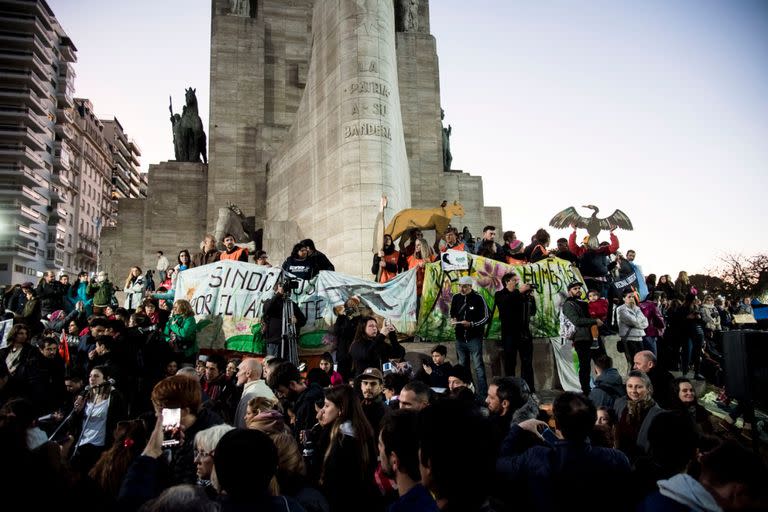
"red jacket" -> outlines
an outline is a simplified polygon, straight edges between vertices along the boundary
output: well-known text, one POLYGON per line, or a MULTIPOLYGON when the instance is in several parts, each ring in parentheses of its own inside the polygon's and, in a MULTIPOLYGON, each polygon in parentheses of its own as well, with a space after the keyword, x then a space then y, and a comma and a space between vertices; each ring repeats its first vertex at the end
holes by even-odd
POLYGON ((596 301, 588 303, 589 317, 599 319, 604 322, 606 321, 608 312, 608 308, 609 304, 607 299, 600 297, 596 301))
MULTIPOLYGON (((575 241, 577 234, 575 230, 570 236, 568 242, 569 250, 579 258, 591 248, 584 246, 578 246, 575 241)), ((595 251, 599 253, 614 254, 619 247, 619 243, 618 239, 613 232, 610 232, 610 243, 608 246, 598 247, 595 251)))

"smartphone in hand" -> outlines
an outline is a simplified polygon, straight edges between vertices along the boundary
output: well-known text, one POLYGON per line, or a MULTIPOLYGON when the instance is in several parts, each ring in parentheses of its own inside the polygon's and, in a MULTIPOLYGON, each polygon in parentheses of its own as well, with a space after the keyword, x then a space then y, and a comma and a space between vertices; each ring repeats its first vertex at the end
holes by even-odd
POLYGON ((178 446, 181 441, 181 431, 180 427, 181 411, 179 408, 162 408, 162 415, 163 438, 162 447, 171 447, 178 446))

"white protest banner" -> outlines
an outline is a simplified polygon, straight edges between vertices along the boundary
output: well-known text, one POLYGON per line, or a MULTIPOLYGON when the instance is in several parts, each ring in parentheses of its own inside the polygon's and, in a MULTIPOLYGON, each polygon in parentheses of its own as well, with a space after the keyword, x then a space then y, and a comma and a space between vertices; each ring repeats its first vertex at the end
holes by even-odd
MULTIPOLYGON (((236 261, 225 260, 181 272, 176 279, 175 298, 190 300, 198 325, 198 343, 201 348, 222 349, 262 353, 264 349, 259 320, 262 315, 263 303, 273 296, 275 285, 282 280, 283 270, 277 267, 267 267, 236 261)), ((318 276, 309 281, 297 279, 298 287, 290 293, 291 298, 299 307, 307 318, 307 323, 300 331, 300 347, 307 349, 322 349, 326 332, 335 321, 332 306, 340 304, 354 294, 378 315, 390 318, 399 332, 413 333, 416 323, 416 271, 403 273, 387 283, 379 284, 334 272, 321 271, 318 276)))
POLYGON ((11 329, 13 325, 13 319, 6 320, 0 321, 0 348, 5 348, 8 344, 7 340, 8 334, 11 329))
POLYGON ((317 293, 325 298, 330 306, 326 311, 324 316, 327 323, 331 325, 335 322, 332 307, 342 305, 350 296, 356 296, 378 316, 391 319, 394 326, 400 333, 412 333, 416 327, 417 300, 416 291, 416 268, 398 275, 386 283, 377 283, 335 272, 321 271, 317 279, 317 293))

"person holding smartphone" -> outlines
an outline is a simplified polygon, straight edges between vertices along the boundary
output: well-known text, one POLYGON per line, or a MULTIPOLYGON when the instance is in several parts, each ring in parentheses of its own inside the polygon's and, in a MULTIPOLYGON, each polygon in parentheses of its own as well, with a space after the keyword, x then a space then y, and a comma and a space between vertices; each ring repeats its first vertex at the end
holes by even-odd
POLYGON ((349 349, 349 353, 352 360, 352 374, 361 375, 365 369, 370 367, 381 368, 383 364, 391 359, 401 359, 405 354, 405 349, 399 344, 394 326, 389 322, 385 321, 380 333, 376 319, 369 317, 361 319, 353 342, 349 349))
POLYGON ((200 384, 198 380, 184 375, 176 375, 164 379, 155 385, 151 393, 152 402, 155 406, 155 414, 167 418, 162 430, 168 430, 168 436, 164 435, 165 447, 171 449, 170 458, 168 462, 170 473, 170 481, 163 483, 169 486, 183 484, 195 484, 198 478, 194 451, 195 445, 194 441, 197 433, 215 425, 224 423, 223 419, 216 413, 202 406, 202 393, 200 384), (181 429, 184 434, 177 444, 170 438, 181 429), (174 432, 175 414, 178 414, 178 429, 174 432), (174 411, 163 412, 164 409, 179 409, 178 413, 174 411))

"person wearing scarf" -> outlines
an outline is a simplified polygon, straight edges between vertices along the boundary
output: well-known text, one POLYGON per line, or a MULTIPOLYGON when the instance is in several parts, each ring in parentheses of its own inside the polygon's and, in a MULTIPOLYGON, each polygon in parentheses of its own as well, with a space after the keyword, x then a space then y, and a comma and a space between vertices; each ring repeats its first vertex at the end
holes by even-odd
POLYGON ((652 399, 653 388, 649 377, 645 373, 638 370, 631 370, 626 383, 627 396, 617 399, 614 405, 614 409, 619 419, 616 428, 616 434, 617 448, 626 454, 631 463, 642 455, 646 454, 649 448, 648 437, 648 431, 654 417, 664 410, 652 399))

